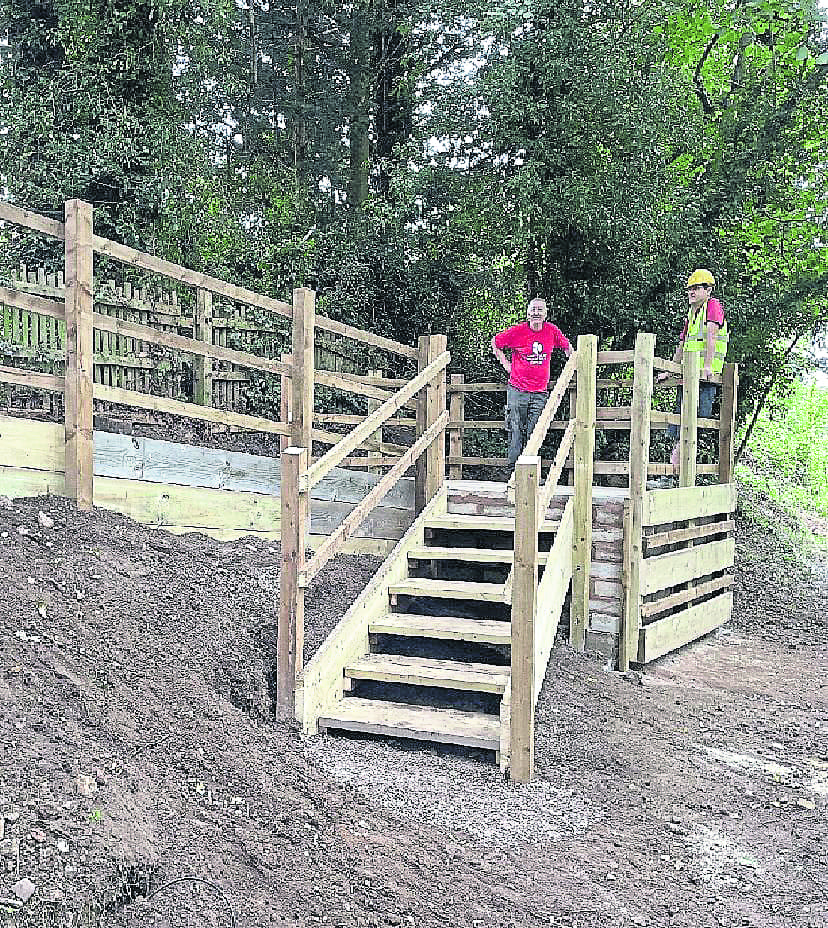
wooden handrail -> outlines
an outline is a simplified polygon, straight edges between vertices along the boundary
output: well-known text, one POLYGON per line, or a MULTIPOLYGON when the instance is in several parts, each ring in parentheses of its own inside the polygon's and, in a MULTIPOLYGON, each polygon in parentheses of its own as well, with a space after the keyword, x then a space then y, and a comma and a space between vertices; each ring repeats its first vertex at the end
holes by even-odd
POLYGON ((448 412, 444 411, 439 418, 392 467, 369 493, 320 547, 299 577, 299 586, 307 587, 326 563, 340 551, 341 547, 394 485, 400 477, 438 437, 448 423, 448 412))
POLYGON ((545 513, 567 461, 568 456, 574 442, 576 427, 576 419, 571 418, 563 436, 555 458, 540 492, 540 513, 545 513))
POLYGON ((535 427, 522 453, 526 456, 532 456, 537 455, 547 433, 549 424, 554 417, 570 384, 577 365, 577 352, 573 351, 561 373, 547 401, 535 427))
POLYGON ((153 327, 94 312, 93 317, 93 326, 97 330, 137 339, 148 343, 155 344, 196 355, 200 355, 230 362, 236 365, 272 373, 285 373, 290 371, 290 366, 279 360, 266 358, 246 352, 215 345, 203 341, 172 333, 159 331, 153 327))
POLYGON ((40 232, 60 240, 65 240, 65 232, 64 223, 38 214, 26 209, 21 208, 4 201, 0 201, 0 219, 40 232))
POLYGON ((54 392, 65 392, 65 377, 23 369, 0 366, 0 383, 6 383, 38 389, 42 389, 54 392))
POLYGON ((317 483, 374 432, 424 386, 429 382, 450 363, 450 353, 445 351, 402 388, 382 403, 378 409, 363 420, 362 424, 345 437, 309 468, 302 482, 302 489, 311 488, 317 483))
POLYGON ((5 287, 0 287, 0 303, 9 306, 60 320, 65 320, 65 304, 61 301, 46 299, 33 294, 5 287))
POLYGON ((606 365, 632 363, 635 356, 634 350, 620 350, 616 351, 601 351, 597 352, 597 365, 606 365))

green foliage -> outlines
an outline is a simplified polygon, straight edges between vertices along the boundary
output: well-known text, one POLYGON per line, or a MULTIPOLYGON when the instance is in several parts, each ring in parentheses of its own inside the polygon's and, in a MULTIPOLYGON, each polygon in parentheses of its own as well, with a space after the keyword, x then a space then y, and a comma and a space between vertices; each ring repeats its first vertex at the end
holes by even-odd
POLYGON ((771 496, 828 518, 828 388, 797 381, 791 390, 783 394, 777 393, 761 414, 752 432, 749 446, 748 467, 740 468, 740 476, 765 486, 771 496))

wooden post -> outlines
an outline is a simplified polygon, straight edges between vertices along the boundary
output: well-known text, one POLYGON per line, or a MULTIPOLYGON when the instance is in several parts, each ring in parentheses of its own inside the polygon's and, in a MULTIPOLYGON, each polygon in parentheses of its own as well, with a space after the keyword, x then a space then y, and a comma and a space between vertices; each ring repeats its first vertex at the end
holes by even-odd
POLYGON ((277 713, 280 719, 289 719, 293 715, 295 682, 303 666, 304 617, 305 593, 298 580, 305 563, 305 546, 308 523, 308 492, 299 490, 300 477, 308 470, 308 449, 291 446, 281 454, 281 553, 280 598, 277 640, 277 713))
MULTIPOLYGON (((445 432, 443 432, 420 457, 417 463, 415 482, 415 506, 418 515, 436 493, 445 479, 445 432)), ((428 384, 419 392, 417 406, 417 429, 416 434, 418 439, 441 416, 446 407, 446 373, 444 368, 432 382, 428 384)), ((419 350, 418 369, 420 372, 447 349, 447 337, 443 335, 420 336, 418 344, 419 350)))
POLYGON ((683 352, 682 371, 683 394, 682 399, 680 437, 680 459, 679 486, 683 487, 694 486, 696 479, 699 391, 700 352, 692 351, 683 352))
POLYGON ((578 337, 577 357, 576 427, 574 445, 574 484, 573 570, 570 618, 570 644, 575 650, 583 651, 589 620, 590 575, 592 548, 592 499, 593 467, 596 421, 596 390, 597 336, 587 335, 578 337))
POLYGON ((540 476, 540 458, 536 456, 520 456, 515 467, 515 511, 514 556, 511 617, 511 666, 510 767, 511 777, 515 782, 527 783, 532 779, 534 771, 534 628, 537 592, 538 526, 538 488, 540 476))
MULTIPOLYGON (((212 359, 203 355, 194 355, 194 402, 205 406, 212 407, 213 401, 213 390, 212 359)), ((199 288, 197 295, 193 337, 208 344, 212 345, 213 341, 212 331, 212 293, 199 288)))
POLYGON ((629 471, 630 475, 629 502, 625 506, 624 533, 624 599, 622 620, 619 636, 618 670, 628 671, 630 662, 637 659, 640 622, 640 575, 643 550, 642 530, 643 508, 649 459, 655 335, 641 332, 636 338, 631 419, 629 471))
MULTIPOLYGON (((461 392, 454 392, 450 393, 449 405, 450 421, 457 421, 462 423, 464 419, 465 394, 461 392)), ((461 457, 463 453, 463 447, 464 433, 462 428, 449 429, 449 457, 461 457)), ((463 464, 448 464, 448 476, 453 479, 462 479, 463 471, 463 464)), ((452 384, 462 385, 464 381, 464 374, 453 374, 450 379, 452 384)))
POLYGON ((65 482, 67 494, 76 500, 79 509, 91 509, 93 502, 93 371, 94 367, 93 326, 94 297, 93 270, 94 257, 92 205, 73 198, 65 203, 65 284, 64 292, 66 319, 65 366, 65 482))
POLYGON ((729 483, 733 480, 734 457, 734 445, 735 425, 738 390, 738 365, 729 363, 724 366, 722 374, 722 390, 720 406, 719 445, 719 483, 729 483))
POLYGON ((310 455, 312 447, 311 435, 314 399, 314 338, 315 316, 315 292, 305 288, 296 288, 293 294, 292 361, 292 441, 294 446, 306 448, 310 455))
MULTIPOLYGON (((280 374, 280 422, 290 425, 292 422, 292 414, 291 401, 292 397, 291 388, 291 377, 284 373, 280 374)), ((286 435, 280 435, 280 453, 285 451, 290 444, 290 438, 286 435)), ((285 363, 292 365, 292 354, 286 353, 281 355, 281 360, 285 363)))
MULTIPOLYGON (((377 409, 381 404, 380 400, 368 398, 367 407, 369 415, 377 409)), ((381 466, 373 465, 369 464, 367 470, 368 474, 377 474, 382 475, 383 471, 381 466)), ((382 443, 383 439, 383 427, 382 426, 371 436, 371 440, 382 443)), ((383 455, 381 450, 375 452, 369 450, 367 455, 369 463, 372 460, 381 459, 383 455)), ((368 378, 382 378, 382 370, 372 370, 368 372, 368 378)))

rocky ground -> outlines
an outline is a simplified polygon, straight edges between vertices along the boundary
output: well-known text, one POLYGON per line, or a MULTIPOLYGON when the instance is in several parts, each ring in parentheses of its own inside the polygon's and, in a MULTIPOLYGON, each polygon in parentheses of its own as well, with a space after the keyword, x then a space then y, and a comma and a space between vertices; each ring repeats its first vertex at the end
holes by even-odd
MULTIPOLYGON (((25 500, 0 509, 0 926, 312 926, 601 926, 734 926, 819 928, 828 925, 828 575, 806 563, 773 527, 777 515, 753 497, 750 517, 739 520, 736 614, 727 628, 635 674, 610 673, 596 657, 554 648, 537 720, 537 779, 527 787, 505 782, 487 755, 364 739, 308 738, 272 718, 270 669, 274 664, 279 548, 251 539, 223 545, 201 536, 174 537, 106 512, 78 513, 65 500, 25 500)), ((312 649, 359 591, 377 563, 368 558, 341 558, 321 574, 308 603, 308 647, 312 649)))

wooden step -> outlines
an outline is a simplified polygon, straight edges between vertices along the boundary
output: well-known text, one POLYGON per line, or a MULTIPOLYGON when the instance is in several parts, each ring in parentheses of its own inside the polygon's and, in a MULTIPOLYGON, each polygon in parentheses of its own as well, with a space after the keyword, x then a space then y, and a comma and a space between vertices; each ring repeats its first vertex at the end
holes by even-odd
POLYGON ((398 613, 391 613, 370 622, 369 633, 417 637, 507 645, 511 643, 511 622, 504 621, 471 619, 451 616, 426 616, 398 613))
POLYGON ((349 697, 342 700, 318 721, 321 730, 331 729, 370 733, 380 735, 455 744, 498 751, 500 747, 500 722, 497 716, 459 710, 431 708, 385 701, 349 697))
MULTIPOLYGON (((514 532, 514 518, 508 517, 492 517, 455 514, 448 514, 433 517, 424 522, 427 529, 442 529, 457 530, 514 532)), ((548 532, 556 532, 560 524, 560 520, 545 520, 539 531, 548 532)))
POLYGON ((344 672, 346 681, 353 679, 373 680, 406 684, 493 693, 502 695, 509 679, 510 668, 486 664, 386 654, 369 654, 345 665, 344 672))
POLYGON ((408 579, 389 585, 389 594, 393 597, 400 595, 425 596, 436 598, 463 599, 484 602, 504 602, 504 583, 488 583, 453 580, 445 580, 426 578, 408 578, 408 579))
MULTIPOLYGON (((511 564, 513 560, 513 551, 509 549, 492 549, 439 547, 435 546, 414 548, 408 554, 409 560, 456 560, 471 563, 511 564)), ((545 564, 548 558, 548 552, 539 552, 539 564, 545 564)))

